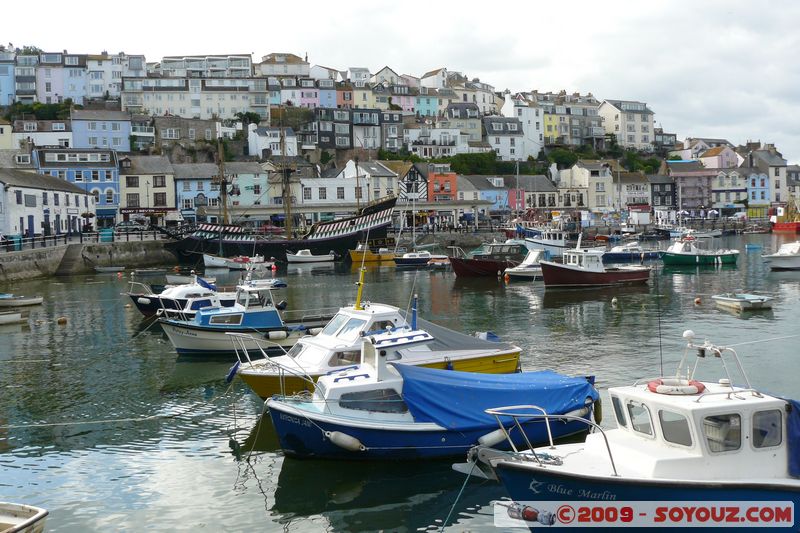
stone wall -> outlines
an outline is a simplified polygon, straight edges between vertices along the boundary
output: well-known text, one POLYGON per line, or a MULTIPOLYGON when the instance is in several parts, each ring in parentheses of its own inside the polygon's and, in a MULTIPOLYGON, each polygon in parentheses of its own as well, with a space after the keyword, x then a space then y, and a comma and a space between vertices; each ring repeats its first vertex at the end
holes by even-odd
POLYGON ((9 252, 0 252, 0 282, 47 277, 58 274, 77 274, 92 273, 95 266, 124 266, 129 269, 159 265, 177 265, 174 255, 164 248, 163 241, 134 241, 128 242, 71 244, 38 249, 9 252))

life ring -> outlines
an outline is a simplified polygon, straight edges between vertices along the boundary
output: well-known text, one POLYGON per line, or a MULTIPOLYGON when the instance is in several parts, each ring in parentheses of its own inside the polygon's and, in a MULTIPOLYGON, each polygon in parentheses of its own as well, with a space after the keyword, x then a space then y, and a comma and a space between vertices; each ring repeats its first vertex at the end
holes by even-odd
POLYGON ((702 393, 705 389, 705 385, 697 380, 690 380, 671 378, 659 378, 648 383, 648 390, 655 393, 671 395, 693 395, 702 393))

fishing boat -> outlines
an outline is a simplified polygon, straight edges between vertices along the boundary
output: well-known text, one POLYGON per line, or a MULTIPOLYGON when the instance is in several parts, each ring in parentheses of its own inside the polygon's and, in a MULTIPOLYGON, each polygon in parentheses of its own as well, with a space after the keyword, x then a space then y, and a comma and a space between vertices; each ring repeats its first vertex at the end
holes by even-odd
MULTIPOLYGON (((267 355, 281 354, 294 345, 297 340, 306 335, 319 332, 333 314, 328 312, 299 310, 292 313, 292 318, 281 316, 287 305, 285 301, 276 303, 273 291, 287 287, 283 281, 277 279, 261 280, 247 279, 237 287, 234 305, 230 307, 208 306, 197 309, 193 319, 161 317, 158 321, 178 354, 185 356, 222 357, 236 358, 236 352, 227 333, 245 333, 256 334, 269 341, 265 350, 267 355)), ((262 353, 261 347, 255 341, 244 346, 255 356, 262 353)))
POLYGON ((0 325, 16 324, 25 323, 28 321, 29 315, 28 311, 14 310, 8 311, 0 311, 0 325))
POLYGON ((370 262, 393 261, 396 254, 385 247, 372 248, 363 243, 359 243, 356 248, 352 250, 348 250, 348 253, 353 264, 359 265, 365 262, 370 262))
POLYGON ((294 253, 287 251, 286 254, 288 264, 310 263, 327 262, 331 262, 335 260, 336 254, 332 251, 326 254, 313 255, 310 249, 302 249, 294 253))
POLYGON ((699 230, 690 228, 685 230, 681 236, 683 238, 692 237, 697 239, 702 238, 714 238, 721 237, 723 233, 721 229, 703 230, 699 230))
POLYGON ((661 258, 663 251, 649 249, 645 249, 636 241, 632 241, 624 244, 612 247, 604 253, 602 259, 604 263, 625 262, 629 262, 651 260, 656 260, 661 258))
POLYGON ((18 307, 36 305, 43 303, 43 296, 29 296, 17 295, 6 293, 0 293, 0 307, 18 307))
POLYGON ((371 303, 361 304, 359 295, 355 305, 342 308, 317 335, 301 338, 285 355, 252 361, 241 343, 249 344, 253 339, 242 339, 240 334, 232 338, 239 359, 238 374, 245 383, 264 400, 275 394, 289 395, 305 390, 313 390, 314 384, 319 378, 359 364, 361 339, 380 332, 391 331, 400 333, 414 331, 424 332, 430 342, 416 344, 398 350, 394 360, 403 364, 481 373, 513 373, 518 369, 520 348, 509 343, 487 340, 457 332, 417 318, 417 297, 413 299, 410 322, 406 320, 406 314, 398 308, 387 304, 371 303))
POLYGON ((422 250, 424 251, 407 252, 399 256, 395 256, 393 260, 398 267, 412 267, 427 266, 432 262, 442 263, 449 260, 448 256, 432 254, 430 252, 422 250))
POLYGON ((219 292, 214 284, 194 274, 191 283, 165 287, 161 292, 155 292, 151 286, 137 280, 135 276, 131 278, 128 292, 122 294, 129 297, 138 310, 146 317, 152 317, 165 310, 173 310, 181 313, 188 318, 198 309, 211 306, 232 307, 236 302, 236 294, 232 292, 219 292))
POLYGON ((651 267, 639 266, 626 266, 608 267, 603 265, 603 256, 605 252, 602 248, 580 248, 580 237, 576 248, 564 251, 561 262, 545 260, 540 261, 545 287, 591 287, 641 284, 648 283, 651 267))
POLYGON ((772 254, 762 255, 763 259, 768 262, 771 270, 791 270, 800 269, 800 240, 795 242, 785 243, 781 245, 778 251, 772 254))
POLYGON ((47 510, 29 505, 6 502, 0 502, 0 532, 5 533, 43 533, 45 526, 46 518, 49 514, 47 510))
POLYGON ((547 252, 540 249, 528 250, 528 253, 520 264, 514 267, 507 268, 504 273, 510 279, 537 280, 542 278, 542 270, 539 261, 548 257, 547 252))
MULTIPOLYGON (((800 438, 800 402, 779 398, 753 388, 734 349, 705 341, 696 344, 692 330, 684 333, 688 343, 675 375, 637 381, 632 385, 608 389, 617 427, 610 430, 595 424, 583 443, 555 444, 526 451, 515 448, 509 452, 478 446, 469 452, 469 462, 456 468, 463 472, 466 465, 476 474, 500 480, 513 500, 529 502, 542 511, 553 512, 564 501, 576 502, 591 501, 591 505, 601 505, 605 502, 623 502, 630 514, 624 521, 626 527, 660 526, 653 503, 661 507, 665 516, 672 505, 686 505, 704 513, 703 522, 717 526, 731 520, 746 522, 745 509, 768 502, 777 504, 783 520, 761 518, 762 526, 790 526, 797 530, 799 522, 791 510, 800 504, 800 458, 795 450, 800 438), (722 378, 717 381, 697 381, 694 376, 698 364, 722 360, 722 378), (709 508, 718 509, 722 501, 726 510, 721 518, 710 519, 709 508), (734 368, 740 375, 736 383, 729 372, 734 368)), ((540 418, 555 426, 573 418, 546 414, 522 405, 509 408, 490 410, 501 421, 540 418)), ((675 518, 660 521, 679 526, 695 522, 684 515, 681 523, 675 518)), ((615 525, 601 518, 609 527, 615 525)))
POLYGON ((342 256, 367 239, 385 239, 387 230, 391 223, 396 197, 390 197, 372 202, 362 208, 353 216, 335 220, 313 224, 306 234, 298 238, 277 238, 273 236, 249 232, 241 226, 229 225, 199 224, 191 234, 164 246, 175 254, 180 262, 192 264, 197 262, 199 253, 213 253, 223 257, 260 255, 269 258, 273 257, 277 260, 286 260, 286 252, 301 249, 308 249, 315 255, 328 253, 330 250, 342 256))
POLYGON ((703 249, 698 246, 698 241, 692 238, 684 238, 676 241, 661 255, 665 265, 709 265, 736 264, 739 253, 739 251, 734 249, 727 249, 709 250, 703 249))
POLYGON ((800 233, 800 213, 798 210, 794 200, 790 200, 784 209, 783 217, 776 217, 774 222, 772 224, 771 230, 776 233, 783 233, 796 234, 800 233), (778 222, 778 218, 782 219, 778 222))
POLYGON ((570 235, 566 230, 551 228, 545 228, 537 235, 524 238, 528 249, 542 249, 548 252, 551 257, 560 257, 565 249, 574 247, 574 241, 569 240, 570 235))
POLYGON ((712 298, 717 305, 722 307, 739 311, 766 309, 771 309, 773 297, 743 293, 737 293, 733 292, 723 294, 713 295, 712 298))
MULTIPOLYGON (((423 459, 463 454, 478 442, 496 442, 504 439, 493 418, 483 413, 486 408, 518 402, 536 402, 555 412, 572 414, 578 418, 592 419, 592 406, 599 396, 590 379, 568 377, 549 371, 496 375, 427 368, 389 362, 398 359, 398 352, 432 341, 432 337, 424 330, 404 329, 361 337, 360 364, 319 377, 313 395, 273 396, 266 403, 281 446, 287 455, 306 458, 345 459, 423 459)), ((527 430, 526 436, 534 442, 546 442, 547 426, 540 422, 522 424, 527 430)), ((576 433, 582 430, 578 421, 550 428, 559 437, 576 433)), ((512 440, 519 444, 524 438, 521 433, 509 427, 512 440)))
POLYGON ((514 240, 509 240, 501 243, 496 242, 484 243, 481 247, 465 255, 460 248, 454 248, 462 257, 451 256, 450 261, 456 276, 463 277, 494 276, 501 276, 506 269, 519 265, 524 259, 528 252, 526 245, 514 240))

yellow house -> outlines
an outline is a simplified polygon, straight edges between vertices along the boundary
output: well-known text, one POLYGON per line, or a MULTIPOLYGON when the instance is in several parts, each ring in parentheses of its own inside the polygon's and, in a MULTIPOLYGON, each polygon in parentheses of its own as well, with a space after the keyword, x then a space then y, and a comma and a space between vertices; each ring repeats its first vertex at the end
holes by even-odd
POLYGON ((559 119, 557 114, 550 113, 545 110, 543 114, 544 140, 545 144, 552 144, 556 143, 559 135, 559 119))
POLYGON ((366 84, 359 82, 355 82, 353 86, 353 108, 360 108, 375 109, 375 101, 372 89, 366 84))
POLYGON ((12 124, 4 119, 0 118, 0 149, 11 149, 15 148, 13 142, 12 124))

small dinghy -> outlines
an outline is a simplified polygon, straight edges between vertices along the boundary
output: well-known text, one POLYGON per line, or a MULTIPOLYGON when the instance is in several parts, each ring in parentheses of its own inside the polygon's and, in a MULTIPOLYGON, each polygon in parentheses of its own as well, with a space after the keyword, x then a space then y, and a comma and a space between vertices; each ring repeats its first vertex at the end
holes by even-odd
POLYGON ((712 298, 718 306, 733 309, 738 311, 764 309, 771 309, 772 305, 771 302, 774 298, 767 296, 743 293, 725 293, 723 294, 713 295, 712 298))
POLYGON ((43 297, 39 296, 35 297, 29 296, 16 295, 5 293, 0 293, 0 307, 16 307, 36 305, 43 303, 43 297))
POLYGON ((0 532, 5 533, 43 533, 48 510, 28 505, 4 502, 0 502, 0 532))

